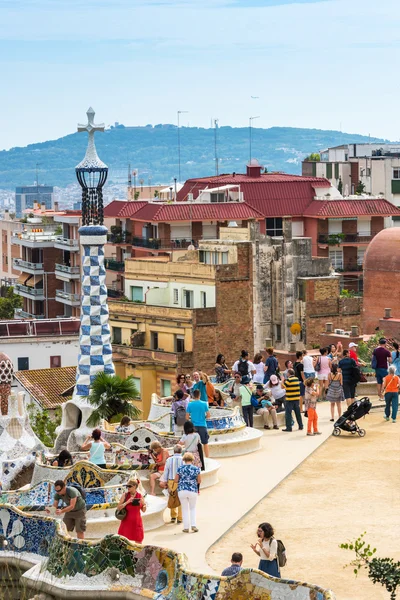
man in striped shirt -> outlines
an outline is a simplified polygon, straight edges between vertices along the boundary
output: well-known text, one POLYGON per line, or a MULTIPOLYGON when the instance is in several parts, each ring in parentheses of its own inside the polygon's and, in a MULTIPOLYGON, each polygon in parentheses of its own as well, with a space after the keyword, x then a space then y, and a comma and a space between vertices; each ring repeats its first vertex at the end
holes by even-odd
POLYGON ((285 414, 286 428, 281 431, 292 432, 292 411, 294 410, 297 422, 300 430, 303 430, 303 424, 301 415, 299 402, 300 400, 300 380, 296 377, 293 369, 288 369, 288 378, 283 382, 286 389, 285 410, 285 414))

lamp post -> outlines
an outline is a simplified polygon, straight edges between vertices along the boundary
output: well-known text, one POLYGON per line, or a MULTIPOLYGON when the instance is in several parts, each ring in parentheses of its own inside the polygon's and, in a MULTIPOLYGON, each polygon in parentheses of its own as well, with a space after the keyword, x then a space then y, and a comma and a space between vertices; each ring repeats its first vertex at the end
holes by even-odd
POLYGON ((253 116, 249 118, 249 163, 251 163, 252 157, 252 121, 261 117, 257 116, 253 116))
POLYGON ((188 111, 177 110, 177 114, 178 140, 178 177, 179 183, 181 180, 181 164, 180 145, 180 115, 183 114, 188 113, 188 111))

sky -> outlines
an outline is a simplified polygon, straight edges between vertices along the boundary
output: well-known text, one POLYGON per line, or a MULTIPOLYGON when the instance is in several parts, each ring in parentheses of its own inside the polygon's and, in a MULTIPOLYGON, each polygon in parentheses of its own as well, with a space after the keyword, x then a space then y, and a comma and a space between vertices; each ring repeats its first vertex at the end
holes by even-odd
POLYGON ((251 115, 260 117, 252 124, 257 127, 285 126, 333 129, 392 139, 400 139, 400 121, 398 114, 400 83, 400 12, 396 0, 231 0, 0 0, 0 150, 58 138, 76 131, 76 123, 86 121, 86 110, 91 104, 96 112, 96 121, 110 125, 117 121, 126 125, 176 123, 178 110, 189 112, 181 115, 181 125, 209 127, 213 118, 219 118, 219 125, 247 126, 251 115))

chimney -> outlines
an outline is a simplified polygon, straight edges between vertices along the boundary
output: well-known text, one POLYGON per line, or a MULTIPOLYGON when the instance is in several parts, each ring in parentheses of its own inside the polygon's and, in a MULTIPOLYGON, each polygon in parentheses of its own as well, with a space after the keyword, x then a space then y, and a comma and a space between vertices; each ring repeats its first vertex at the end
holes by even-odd
POLYGON ((33 206, 33 210, 39 210, 39 203, 36 201, 34 201, 33 206))
POLYGON ((384 317, 385 319, 389 319, 392 318, 391 313, 391 308, 385 308, 385 313, 384 317))
POLYGON ((58 201, 54 201, 54 212, 58 212, 59 210, 59 205, 58 201))
POLYGON ((247 163, 246 172, 246 176, 255 178, 257 177, 261 177, 261 175, 262 165, 261 167, 256 159, 252 159, 250 163, 248 165, 247 163))
POLYGON ((358 326, 351 326, 351 337, 358 337, 359 333, 359 329, 358 326))
POLYGON ((45 203, 42 203, 40 207, 41 213, 45 213, 46 211, 46 207, 45 203))
POLYGON ((328 322, 327 324, 326 322, 326 333, 332 333, 333 331, 333 324, 332 322, 328 322))

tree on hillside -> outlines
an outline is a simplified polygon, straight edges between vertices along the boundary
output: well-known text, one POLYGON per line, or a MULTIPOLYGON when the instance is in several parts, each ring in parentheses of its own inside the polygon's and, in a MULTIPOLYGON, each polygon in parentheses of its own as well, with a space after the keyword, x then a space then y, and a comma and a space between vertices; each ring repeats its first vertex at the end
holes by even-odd
POLYGON ((138 399, 140 395, 131 375, 126 380, 116 375, 111 375, 101 372, 96 375, 91 386, 90 394, 87 398, 88 401, 95 409, 87 421, 88 426, 93 427, 97 426, 103 419, 110 421, 115 415, 126 415, 133 419, 138 419, 141 413, 140 409, 129 401, 138 399))
POLYGON ((0 319, 5 320, 14 319, 14 310, 17 308, 21 308, 23 304, 21 297, 13 293, 13 287, 4 287, 4 285, 1 289, 0 306, 0 319))
POLYGON ((307 161, 316 162, 320 162, 320 154, 318 153, 312 153, 304 159, 307 161))

